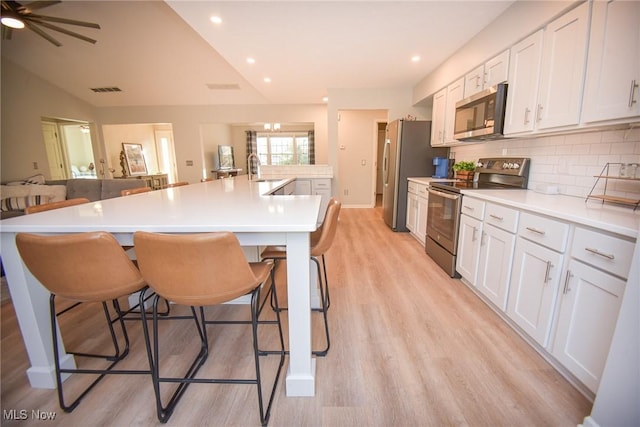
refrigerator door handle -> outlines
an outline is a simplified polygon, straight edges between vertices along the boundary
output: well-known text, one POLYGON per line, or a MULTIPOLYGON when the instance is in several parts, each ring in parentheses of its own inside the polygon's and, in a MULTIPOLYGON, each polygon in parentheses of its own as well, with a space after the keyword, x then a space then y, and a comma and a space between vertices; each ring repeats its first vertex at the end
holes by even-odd
POLYGON ((388 185, 389 177, 389 164, 390 144, 390 140, 386 138, 385 142, 383 156, 383 181, 384 185, 388 185))

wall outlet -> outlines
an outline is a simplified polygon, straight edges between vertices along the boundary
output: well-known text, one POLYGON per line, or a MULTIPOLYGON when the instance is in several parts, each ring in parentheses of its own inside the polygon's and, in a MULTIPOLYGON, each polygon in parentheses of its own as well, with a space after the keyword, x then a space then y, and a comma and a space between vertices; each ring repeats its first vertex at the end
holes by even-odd
POLYGON ((343 191, 343 195, 346 196, 348 196, 349 192, 349 191, 348 189, 344 189, 343 191))
POLYGON ((193 160, 186 160, 186 166, 193 166, 194 162, 193 164, 193 160))
POLYGON ((36 170, 39 168, 38 165, 38 163, 37 162, 33 162, 33 169, 36 170))

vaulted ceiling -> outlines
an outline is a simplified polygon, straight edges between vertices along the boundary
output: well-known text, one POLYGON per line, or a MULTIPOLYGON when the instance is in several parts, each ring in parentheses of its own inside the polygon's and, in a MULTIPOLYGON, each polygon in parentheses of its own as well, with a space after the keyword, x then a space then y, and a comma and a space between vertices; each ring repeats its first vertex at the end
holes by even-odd
POLYGON ((319 104, 330 89, 363 89, 412 87, 510 6, 512 1, 242 1, 177 1, 67 1, 39 10, 39 14, 96 22, 102 29, 67 27, 97 40, 95 45, 49 30, 63 45, 58 48, 29 30, 14 30, 11 40, 2 40, 2 56, 94 106, 209 105, 232 104, 319 104), (90 88, 119 87, 121 92, 95 93, 90 88), (223 19, 221 24, 213 24, 209 18, 215 15, 223 19), (421 57, 416 63, 410 60, 416 55, 421 57), (249 57, 256 61, 252 65, 246 61, 249 57))

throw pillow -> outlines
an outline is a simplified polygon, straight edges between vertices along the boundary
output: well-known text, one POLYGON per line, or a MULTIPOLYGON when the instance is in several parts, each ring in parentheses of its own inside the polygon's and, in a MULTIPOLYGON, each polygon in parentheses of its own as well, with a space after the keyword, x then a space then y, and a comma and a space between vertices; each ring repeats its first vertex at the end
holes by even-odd
POLYGON ((22 210, 29 206, 45 204, 50 202, 50 198, 47 196, 34 195, 36 196, 13 197, 3 198, 0 203, 0 210, 4 212, 22 210))
POLYGON ((50 202, 61 201, 66 199, 66 185, 36 185, 28 185, 29 192, 28 195, 31 196, 36 196, 36 195, 49 197, 50 202))
POLYGON ((37 174, 20 181, 9 182, 7 185, 13 186, 20 185, 26 185, 37 184, 41 185, 45 184, 45 178, 43 174, 37 174))

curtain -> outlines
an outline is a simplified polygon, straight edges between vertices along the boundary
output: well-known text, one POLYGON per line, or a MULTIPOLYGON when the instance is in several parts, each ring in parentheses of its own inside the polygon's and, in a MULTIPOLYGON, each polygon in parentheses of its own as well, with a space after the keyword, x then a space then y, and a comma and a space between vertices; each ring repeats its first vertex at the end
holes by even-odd
POLYGON ((314 131, 312 130, 308 132, 309 153, 309 164, 313 165, 314 163, 315 165, 315 150, 314 135, 314 131))
MULTIPOLYGON (((247 156, 253 153, 257 154, 257 132, 252 130, 246 130, 246 148, 247 156)), ((252 157, 250 164, 247 164, 248 174, 257 174, 257 169, 258 165, 255 157, 252 157)))

